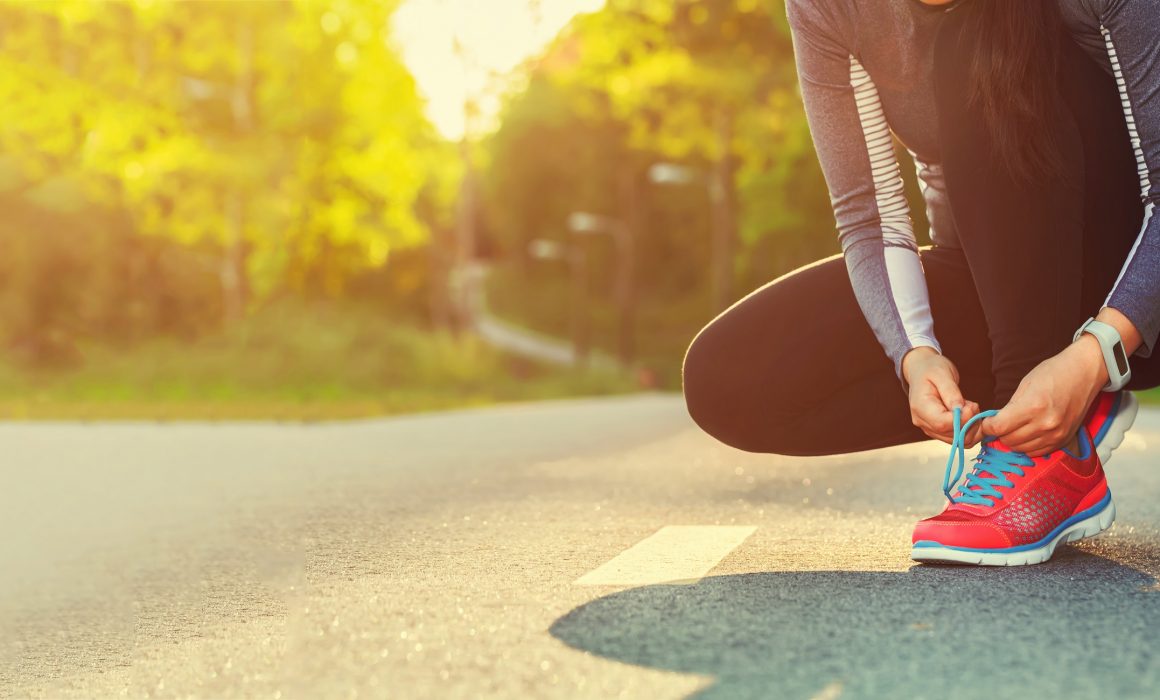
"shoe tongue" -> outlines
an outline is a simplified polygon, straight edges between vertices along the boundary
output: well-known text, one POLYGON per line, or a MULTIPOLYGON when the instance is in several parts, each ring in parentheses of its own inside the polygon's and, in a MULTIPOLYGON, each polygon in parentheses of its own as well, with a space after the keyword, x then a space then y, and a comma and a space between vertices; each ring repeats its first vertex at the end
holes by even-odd
POLYGON ((983 442, 990 450, 995 451, 1009 453, 1021 454, 1012 449, 1004 444, 1001 440, 996 437, 990 436, 985 436, 983 442))
MULTIPOLYGON (((990 452, 1001 452, 1011 454, 1022 454, 1015 451, 1006 446, 998 438, 991 436, 983 436, 982 445, 990 452)), ((986 464, 977 461, 972 466, 974 472, 983 473, 991 477, 998 477, 1001 475, 991 471, 986 464)), ((988 511, 991 507, 971 504, 956 504, 969 512, 979 513, 988 511)), ((976 489, 966 489, 969 490, 978 490, 976 489)))
POLYGON ((992 511, 993 506, 987 506, 969 503, 958 503, 956 502, 945 509, 949 512, 960 512, 972 515, 985 515, 992 511))
POLYGON ((994 451, 1005 452, 1009 453, 1013 451, 997 438, 994 438, 987 444, 990 449, 994 451))

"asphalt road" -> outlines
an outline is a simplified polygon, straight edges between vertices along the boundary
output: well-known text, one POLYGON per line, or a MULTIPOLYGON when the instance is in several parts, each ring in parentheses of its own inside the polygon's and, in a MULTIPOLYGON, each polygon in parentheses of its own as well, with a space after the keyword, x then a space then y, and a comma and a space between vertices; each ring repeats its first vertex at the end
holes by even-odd
POLYGON ((0 697, 555 698, 1160 697, 1160 474, 1160 413, 1144 412, 1107 469, 1120 514, 1116 527, 1095 541, 1065 548, 1047 565, 1007 570, 919 566, 907 560, 912 522, 938 508, 945 448, 933 443, 844 457, 797 459, 742 453, 716 443, 690 424, 679 396, 649 395, 630 398, 557 402, 320 426, 92 425, 17 424, 0 426, 0 697), (657 531, 692 525, 712 550, 718 533, 743 533, 701 574, 673 582, 583 585, 577 581, 620 561, 643 577, 656 568, 688 566, 657 531))

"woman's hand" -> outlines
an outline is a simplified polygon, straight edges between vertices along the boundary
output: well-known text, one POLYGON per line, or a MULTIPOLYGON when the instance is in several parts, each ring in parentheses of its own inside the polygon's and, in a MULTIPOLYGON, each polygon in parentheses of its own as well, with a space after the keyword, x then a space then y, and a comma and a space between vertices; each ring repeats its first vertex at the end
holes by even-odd
MULTIPOLYGON (((1000 410, 999 415, 983 420, 984 433, 998 437, 1008 448, 1036 457, 1047 454, 1066 445, 1076 433, 1095 396, 1108 381, 1108 373, 1099 342, 1089 334, 1083 335, 1057 355, 1041 363, 1023 379, 1008 405, 1000 410)), ((1112 308, 1104 308, 1096 318, 1115 327, 1120 334, 1126 353, 1130 355, 1142 344, 1140 333, 1123 314, 1112 308)))
MULTIPOLYGON (((981 410, 977 403, 965 401, 959 388, 959 372, 950 360, 930 347, 921 347, 913 349, 904 357, 902 365, 903 375, 909 387, 909 399, 912 423, 930 437, 950 444, 953 440, 953 408, 962 407, 962 420, 964 424, 981 410)), ((968 446, 975 444, 981 432, 980 426, 976 426, 969 437, 968 446)))
POLYGON ((983 421, 984 433, 998 437, 1010 449, 1036 457, 1050 453, 1067 444, 1076 433, 1093 399, 1107 380, 1107 373, 1098 340, 1086 334, 1061 353, 1041 363, 1024 378, 1009 403, 997 415, 983 421))

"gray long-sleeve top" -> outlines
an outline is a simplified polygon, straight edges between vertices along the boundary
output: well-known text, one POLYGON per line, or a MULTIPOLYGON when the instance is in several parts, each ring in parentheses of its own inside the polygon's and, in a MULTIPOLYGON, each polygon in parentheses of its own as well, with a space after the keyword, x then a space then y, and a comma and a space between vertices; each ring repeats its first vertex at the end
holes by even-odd
MULTIPOLYGON (((933 43, 945 9, 908 0, 787 0, 801 89, 813 137, 831 195, 842 249, 855 293, 868 322, 901 377, 901 360, 913 347, 928 346, 942 351, 934 334, 927 289, 892 138, 896 135, 916 159, 935 245, 959 246, 941 172, 933 82, 933 43)), ((1141 196, 1146 205, 1145 223, 1105 303, 1125 314, 1142 334, 1144 344, 1136 354, 1149 357, 1160 334, 1160 172, 1160 0, 1058 0, 1072 37, 1116 77, 1137 158, 1141 196)))

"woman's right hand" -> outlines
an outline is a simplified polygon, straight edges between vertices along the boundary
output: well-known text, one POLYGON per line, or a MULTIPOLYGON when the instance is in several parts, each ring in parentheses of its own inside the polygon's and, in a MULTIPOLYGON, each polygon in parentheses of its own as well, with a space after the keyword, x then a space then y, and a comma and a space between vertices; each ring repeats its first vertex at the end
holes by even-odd
MULTIPOLYGON (((980 412, 979 404, 964 400, 959 387, 959 372, 953 363, 931 347, 919 347, 910 351, 903 359, 902 368, 903 375, 909 387, 909 402, 913 424, 930 437, 950 444, 953 440, 953 408, 962 407, 962 424, 980 412)), ((982 426, 976 426, 968 437, 967 446, 972 446, 978 442, 982 426)))

